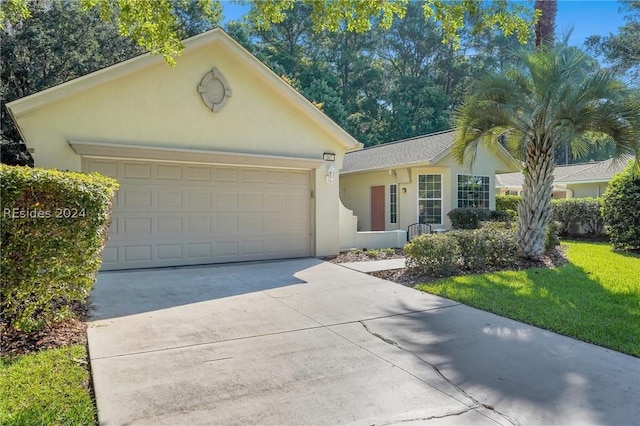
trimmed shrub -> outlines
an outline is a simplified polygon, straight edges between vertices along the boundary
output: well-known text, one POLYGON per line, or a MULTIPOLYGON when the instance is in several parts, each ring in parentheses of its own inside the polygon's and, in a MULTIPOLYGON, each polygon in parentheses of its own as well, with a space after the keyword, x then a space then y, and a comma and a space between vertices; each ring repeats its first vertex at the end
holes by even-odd
POLYGON ((585 198, 583 208, 583 217, 581 223, 584 229, 588 234, 595 235, 603 233, 604 229, 604 220, 601 213, 602 203, 602 199, 598 198, 585 198))
POLYGON ((515 217, 513 214, 513 210, 508 210, 504 211, 498 210, 489 210, 486 220, 493 222, 510 222, 517 217, 517 212, 515 217))
POLYGON ((95 174, 87 174, 1 165, 0 170, 2 209, 1 226, 1 238, 2 248, 0 273, 2 281, 0 312, 9 326, 25 332, 33 332, 42 328, 45 324, 66 318, 70 315, 69 305, 74 302, 81 302, 85 300, 92 286, 101 261, 100 254, 108 233, 112 198, 118 185, 115 180, 95 174))
POLYGON ((495 195, 496 211, 504 211, 511 210, 517 212, 517 206, 522 201, 522 197, 518 195, 495 195))
POLYGON ((456 269, 457 257, 457 245, 455 239, 448 233, 443 234, 423 234, 416 237, 404 246, 407 267, 418 272, 443 276, 451 273, 456 269))
POLYGON ((610 182, 603 196, 601 212, 603 217, 606 232, 609 236, 614 248, 624 250, 636 250, 640 249, 640 174, 634 176, 633 169, 633 165, 629 165, 623 172, 615 176, 610 182))
POLYGON ((457 208, 450 211, 447 215, 451 221, 453 229, 478 229, 480 222, 488 218, 488 210, 472 208, 457 208))
POLYGON ((510 223, 488 222, 483 222, 480 230, 480 237, 484 240, 487 247, 487 252, 486 263, 495 266, 507 266, 513 264, 517 259, 517 252, 518 248, 516 230, 510 223))
POLYGON ((482 221, 508 222, 514 218, 511 213, 504 211, 489 210, 472 208, 457 208, 450 211, 447 215, 451 221, 453 229, 457 230, 472 229, 479 229, 482 221))
POLYGON ((560 244, 559 236, 559 232, 561 225, 558 221, 552 221, 547 227, 545 234, 545 243, 544 248, 546 253, 547 253, 555 249, 556 246, 560 244))
POLYGON ((601 200, 593 198, 571 198, 569 199, 560 199, 552 200, 553 220, 559 222, 559 231, 561 235, 579 234, 582 228, 586 233, 594 235, 602 232, 603 222, 600 211, 601 207, 601 200))
POLYGON ((473 271, 479 269, 484 265, 505 266, 513 264, 517 259, 517 242, 515 228, 506 223, 490 222, 484 222, 481 228, 476 230, 461 230, 453 231, 443 234, 424 234, 417 237, 405 245, 405 251, 407 267, 415 270, 420 273, 425 273, 442 276, 449 275, 459 267, 466 270, 473 271))
POLYGON ((459 256, 460 267, 471 271, 476 270, 487 264, 490 248, 483 232, 479 230, 466 230, 452 231, 448 234, 454 238, 457 245, 457 252, 459 256))

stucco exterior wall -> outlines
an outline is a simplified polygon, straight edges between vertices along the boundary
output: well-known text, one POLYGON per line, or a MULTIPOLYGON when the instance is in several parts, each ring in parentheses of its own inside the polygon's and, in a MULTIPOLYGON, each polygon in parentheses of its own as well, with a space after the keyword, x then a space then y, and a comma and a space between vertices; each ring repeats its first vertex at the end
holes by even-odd
POLYGON ((591 197, 596 198, 601 197, 604 193, 606 189, 607 185, 606 183, 585 183, 581 184, 566 184, 567 189, 571 191, 572 195, 572 198, 584 198, 591 197))
MULTIPOLYGON (((209 44, 185 51, 174 68, 161 61, 40 108, 26 112, 19 117, 19 123, 28 147, 32 148, 36 166, 81 171, 81 159, 69 145, 70 141, 114 143, 282 156, 321 159, 323 152, 336 153, 335 169, 340 169, 346 146, 322 125, 302 112, 299 104, 291 101, 292 97, 250 65, 228 44, 216 40, 209 44), (215 66, 225 77, 233 94, 221 111, 214 113, 205 106, 197 89, 201 80, 215 66)), ((336 254, 339 248, 338 230, 339 178, 332 184, 326 182, 326 162, 313 173, 313 186, 316 251, 317 256, 336 254)))
POLYGON ((442 208, 443 223, 431 225, 435 229, 439 228, 452 229, 447 213, 457 207, 458 196, 457 191, 457 174, 489 176, 489 191, 490 209, 495 209, 495 171, 514 171, 512 166, 503 157, 480 146, 476 155, 476 160, 470 169, 460 166, 449 153, 433 166, 429 165, 414 166, 402 168, 408 171, 410 182, 400 184, 393 169, 367 172, 352 173, 341 175, 340 186, 340 196, 342 201, 347 208, 353 211, 358 218, 358 231, 371 231, 371 187, 385 185, 385 215, 386 223, 385 230, 406 230, 409 225, 418 222, 418 176, 425 174, 440 174, 442 178, 442 189, 443 193, 442 208), (389 187, 392 183, 398 185, 397 209, 398 213, 398 224, 389 223, 390 214, 389 207, 389 187))

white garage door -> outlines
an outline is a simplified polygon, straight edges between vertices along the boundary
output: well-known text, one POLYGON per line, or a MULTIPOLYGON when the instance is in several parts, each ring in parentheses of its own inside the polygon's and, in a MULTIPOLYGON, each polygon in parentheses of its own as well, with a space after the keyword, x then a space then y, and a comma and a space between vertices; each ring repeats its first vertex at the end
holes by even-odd
POLYGON ((184 164, 144 161, 130 161, 102 159, 84 159, 84 169, 117 178, 120 186, 114 206, 110 237, 103 252, 103 270, 185 265, 310 256, 312 239, 310 171, 230 166, 184 164))

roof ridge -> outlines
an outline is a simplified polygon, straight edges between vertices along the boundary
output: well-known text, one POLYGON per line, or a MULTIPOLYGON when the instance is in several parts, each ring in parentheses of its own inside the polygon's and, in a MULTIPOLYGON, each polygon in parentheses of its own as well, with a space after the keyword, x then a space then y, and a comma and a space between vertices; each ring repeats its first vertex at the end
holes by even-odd
MULTIPOLYGON (((559 181, 564 180, 570 177, 579 173, 583 173, 584 171, 589 170, 595 167, 599 166, 607 161, 611 160, 612 159, 608 159, 606 160, 596 161, 584 163, 580 163, 572 164, 573 165, 583 165, 587 166, 581 169, 568 174, 558 179, 559 181)), ((569 165, 564 165, 567 166, 571 166, 569 165)))
POLYGON ((351 154, 366 151, 372 149, 384 147, 401 143, 403 143, 419 139, 424 138, 435 136, 447 133, 453 132, 456 130, 454 129, 447 130, 421 135, 416 136, 409 138, 383 143, 377 145, 365 147, 362 149, 355 151, 348 152, 347 154, 351 154))

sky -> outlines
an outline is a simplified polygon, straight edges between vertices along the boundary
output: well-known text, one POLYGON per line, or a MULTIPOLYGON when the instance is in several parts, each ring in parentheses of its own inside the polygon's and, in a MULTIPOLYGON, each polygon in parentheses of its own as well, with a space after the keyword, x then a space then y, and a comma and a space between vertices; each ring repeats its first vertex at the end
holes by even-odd
MULTIPOLYGON (((588 36, 596 34, 605 36, 611 33, 617 33, 617 29, 624 24, 623 14, 618 12, 619 2, 612 0, 559 0, 556 21, 556 31, 560 38, 573 26, 573 32, 569 40, 570 44, 581 45, 588 36)), ((229 0, 223 2, 225 21, 239 19, 248 10, 248 6, 243 6, 229 0)))

